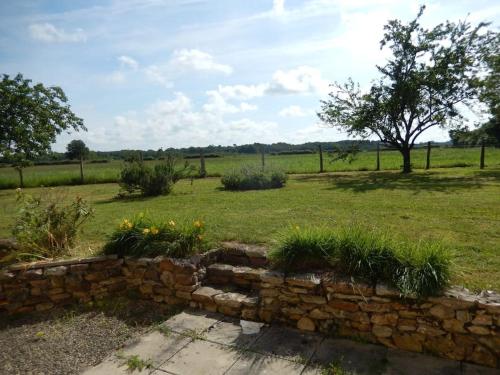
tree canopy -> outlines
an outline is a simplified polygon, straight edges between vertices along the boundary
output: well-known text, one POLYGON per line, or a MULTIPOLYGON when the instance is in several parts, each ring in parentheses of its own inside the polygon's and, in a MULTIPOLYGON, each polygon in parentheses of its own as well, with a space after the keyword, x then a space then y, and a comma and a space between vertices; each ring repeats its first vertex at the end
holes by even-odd
POLYGON ((40 83, 33 85, 31 79, 25 79, 21 73, 12 78, 8 75, 4 75, 0 85, 0 155, 7 158, 28 160, 41 155, 49 151, 52 143, 56 141, 56 136, 65 130, 86 130, 82 119, 76 116, 71 109, 66 96, 62 89, 56 86, 46 87, 40 83))
POLYGON ((89 149, 82 140, 73 140, 67 145, 67 149, 66 156, 70 159, 85 159, 88 155, 90 151, 89 150, 89 149))
POLYGON ((478 99, 481 91, 477 78, 479 74, 490 69, 486 62, 491 53, 488 44, 496 35, 483 29, 488 25, 483 22, 474 27, 468 22, 462 21, 456 23, 446 22, 429 29, 422 27, 419 22, 425 7, 421 7, 417 17, 406 25, 399 20, 390 20, 384 28, 384 36, 380 43, 381 49, 389 48, 393 55, 384 66, 377 66, 380 76, 372 85, 368 92, 363 93, 360 88, 351 78, 344 84, 336 83, 327 100, 322 101, 321 111, 317 114, 323 122, 331 126, 340 128, 350 134, 364 137, 375 136, 385 143, 397 148, 403 156, 403 172, 411 172, 410 151, 414 146, 418 137, 427 130, 435 126, 453 128, 462 124, 463 117, 460 112, 460 105, 470 105, 478 99))

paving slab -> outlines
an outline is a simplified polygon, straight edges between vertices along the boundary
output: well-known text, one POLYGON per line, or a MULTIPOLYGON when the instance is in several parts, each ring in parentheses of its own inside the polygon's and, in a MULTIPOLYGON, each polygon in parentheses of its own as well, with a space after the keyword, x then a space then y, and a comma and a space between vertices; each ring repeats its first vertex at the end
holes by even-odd
POLYGON ((222 318, 222 316, 218 314, 204 312, 202 311, 195 311, 188 310, 176 315, 165 322, 161 324, 161 327, 167 327, 174 332, 179 333, 184 333, 187 331, 197 332, 200 333, 206 330, 222 318))
POLYGON ((239 319, 226 318, 217 322, 204 333, 204 339, 217 343, 242 348, 246 348, 248 347, 263 335, 267 328, 268 327, 262 327, 259 333, 253 334, 244 334, 239 319))
POLYGON ((407 352, 393 349, 389 349, 387 355, 387 365, 383 375, 419 375, 423 374, 430 375, 457 375, 462 374, 461 369, 460 362, 435 357, 418 353, 407 352))
POLYGON ((157 368, 164 362, 189 343, 192 339, 175 333, 171 333, 167 335, 157 331, 153 331, 139 338, 140 340, 127 346, 122 350, 110 356, 97 366, 87 370, 83 374, 87 375, 130 374, 127 367, 126 362, 128 357, 136 355, 142 360, 146 361, 152 365, 151 369, 145 369, 141 371, 136 370, 133 374, 149 374, 153 369, 157 368))
POLYGON ((308 368, 307 372, 311 374, 320 372, 319 368, 331 366, 332 364, 343 369, 349 373, 358 374, 381 374, 385 368, 386 362, 387 349, 382 346, 364 343, 362 344, 349 340, 328 338, 321 342, 311 359, 311 364, 308 368))
POLYGON ((462 366, 462 374, 465 375, 500 375, 500 369, 496 369, 477 365, 467 363, 463 363, 462 366))
POLYGON ((261 375, 272 374, 276 375, 280 374, 287 375, 297 375, 301 374, 305 366, 303 363, 300 363, 283 359, 278 357, 259 354, 260 353, 248 352, 244 352, 238 360, 224 375, 261 375))
POLYGON ((318 345, 323 339, 321 336, 300 331, 295 329, 289 328, 282 326, 276 325, 271 327, 249 347, 249 350, 257 352, 266 355, 271 355, 280 357, 286 359, 304 363, 305 361, 309 360, 318 345))
MULTIPOLYGON (((189 375, 223 375, 238 359, 241 353, 229 347, 203 340, 196 340, 191 342, 170 359, 162 364, 159 369, 176 374, 189 375)), ((162 372, 156 371, 152 373, 156 375, 161 375, 162 372)))

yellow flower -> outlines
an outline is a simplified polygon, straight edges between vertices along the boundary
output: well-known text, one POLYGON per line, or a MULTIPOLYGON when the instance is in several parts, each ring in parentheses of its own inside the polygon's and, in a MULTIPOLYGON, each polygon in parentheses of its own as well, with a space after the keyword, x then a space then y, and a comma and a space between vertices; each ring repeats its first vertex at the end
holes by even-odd
POLYGON ((203 226, 203 222, 199 220, 195 220, 197 221, 193 221, 195 222, 193 223, 196 228, 202 228, 203 226))
POLYGON ((127 224, 127 228, 130 229, 133 227, 133 224, 129 222, 127 224))
POLYGON ((174 227, 176 226, 176 225, 175 221, 171 220, 167 223, 171 226, 174 227))
POLYGON ((148 228, 144 228, 146 229, 143 229, 142 233, 146 235, 150 232, 150 229, 148 228))
POLYGON ((297 225, 295 225, 294 229, 296 230, 300 230, 300 227, 297 225))
POLYGON ((130 229, 132 226, 132 224, 127 220, 129 219, 124 219, 122 223, 120 224, 120 228, 123 229, 128 229, 126 228, 130 229))
POLYGON ((155 227, 151 227, 151 234, 155 235, 159 233, 159 229, 155 227))
POLYGON ((203 240, 203 236, 202 235, 198 235, 197 237, 199 241, 203 240))

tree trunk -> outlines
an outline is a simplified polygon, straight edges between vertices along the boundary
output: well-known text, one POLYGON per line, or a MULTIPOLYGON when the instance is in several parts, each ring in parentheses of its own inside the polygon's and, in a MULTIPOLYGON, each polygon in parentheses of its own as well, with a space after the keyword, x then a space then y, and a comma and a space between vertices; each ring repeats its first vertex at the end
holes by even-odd
POLYGON ((430 163, 431 147, 431 143, 430 140, 427 144, 427 152, 426 161, 426 165, 425 169, 427 170, 430 169, 430 163))
POLYGON ((200 176, 201 178, 205 178, 206 176, 206 171, 205 160, 203 151, 200 151, 200 176))
POLYGON ((83 165, 83 156, 80 156, 80 176, 81 184, 84 184, 84 180, 83 165))
POLYGON ((484 169, 485 165, 485 144, 484 139, 481 143, 480 161, 480 169, 484 169))
POLYGON ((20 167, 16 169, 18 169, 18 170, 20 182, 20 188, 24 188, 23 172, 23 168, 20 167))
POLYGON ((320 168, 320 173, 323 173, 324 171, 323 159, 322 148, 321 144, 318 145, 319 150, 319 154, 320 168))
POLYGON ((402 147, 400 151, 403 157, 403 168, 402 173, 409 173, 412 171, 411 164, 411 159, 410 152, 411 150, 407 147, 402 147))
POLYGON ((380 171, 380 144, 378 141, 377 145, 376 156, 376 171, 380 171))

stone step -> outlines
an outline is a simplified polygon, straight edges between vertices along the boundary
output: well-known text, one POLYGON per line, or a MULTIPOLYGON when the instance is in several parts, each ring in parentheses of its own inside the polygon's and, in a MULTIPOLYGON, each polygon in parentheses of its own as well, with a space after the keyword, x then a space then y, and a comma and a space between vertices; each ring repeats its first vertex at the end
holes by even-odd
POLYGON ((264 267, 268 265, 267 253, 268 249, 263 246, 251 244, 246 244, 230 241, 232 242, 221 242, 221 251, 219 255, 219 262, 239 266, 260 267, 264 267))
POLYGON ((245 289, 259 289, 261 280, 261 275, 266 273, 268 271, 263 268, 255 268, 244 266, 236 266, 224 263, 215 263, 207 267, 207 278, 208 282, 214 284, 235 285, 245 289))
POLYGON ((221 289, 219 286, 207 284, 200 287, 191 294, 192 303, 197 305, 196 307, 213 312, 219 312, 231 316, 251 320, 256 320, 258 315, 259 298, 257 293, 245 291, 237 288, 226 288, 221 289))

